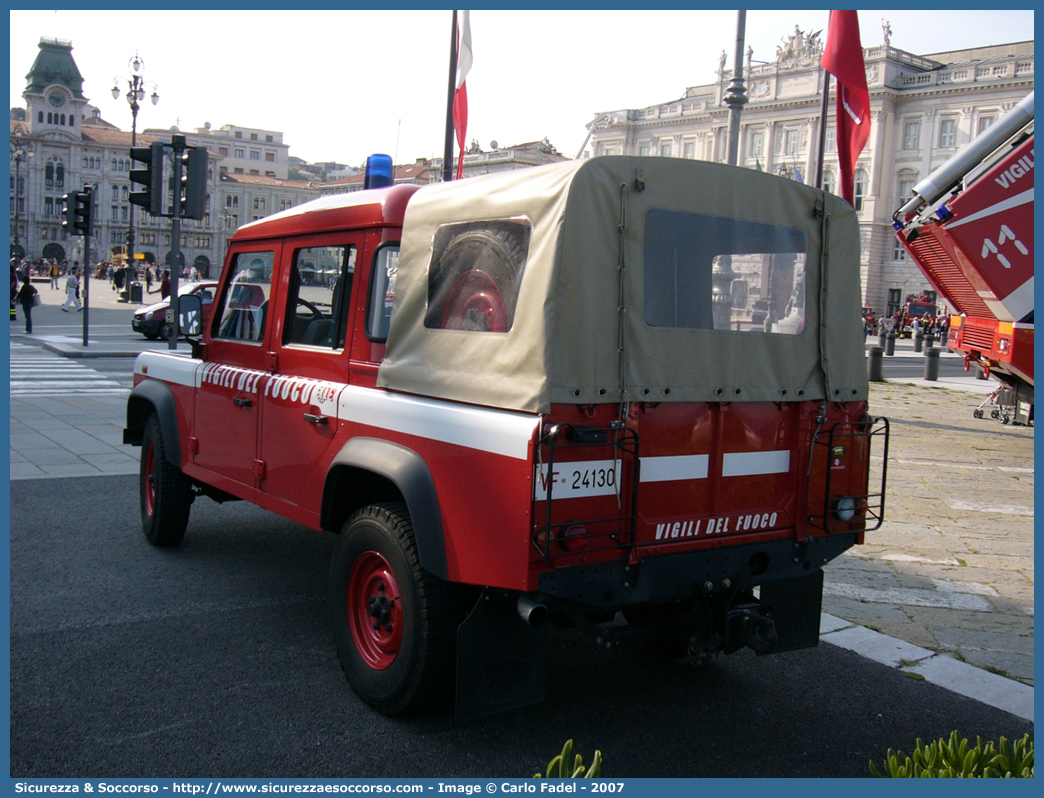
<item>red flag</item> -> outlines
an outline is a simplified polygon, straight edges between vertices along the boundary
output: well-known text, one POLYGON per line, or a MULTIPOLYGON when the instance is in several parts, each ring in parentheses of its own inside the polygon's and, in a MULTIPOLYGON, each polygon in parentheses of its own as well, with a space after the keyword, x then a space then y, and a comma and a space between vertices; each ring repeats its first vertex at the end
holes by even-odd
POLYGON ((854 205, 854 174, 856 162, 870 136, 870 106, 863 55, 860 39, 857 10, 835 10, 831 12, 827 39, 820 65, 837 79, 836 122, 836 134, 842 195, 849 203, 854 205))
POLYGON ((454 126, 460 152, 456 179, 462 179, 468 111, 467 102, 466 77, 473 63, 469 11, 461 11, 458 20, 458 51, 455 90, 452 109, 454 126))

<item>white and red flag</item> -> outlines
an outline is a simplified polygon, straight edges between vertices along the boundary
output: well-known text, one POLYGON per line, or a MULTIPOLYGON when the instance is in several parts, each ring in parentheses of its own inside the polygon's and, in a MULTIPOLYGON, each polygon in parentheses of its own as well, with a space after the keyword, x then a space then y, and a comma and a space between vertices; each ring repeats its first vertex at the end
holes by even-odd
POLYGON ((835 10, 831 12, 827 37, 820 65, 837 79, 836 121, 836 135, 842 195, 849 203, 854 205, 854 174, 856 162, 870 136, 870 106, 863 54, 860 40, 857 10, 835 10))
POLYGON ((456 179, 461 179, 463 171, 468 112, 466 77, 473 63, 473 56, 471 38, 469 11, 460 11, 458 15, 458 29, 457 33, 458 41, 455 90, 452 107, 453 123, 460 152, 456 179))

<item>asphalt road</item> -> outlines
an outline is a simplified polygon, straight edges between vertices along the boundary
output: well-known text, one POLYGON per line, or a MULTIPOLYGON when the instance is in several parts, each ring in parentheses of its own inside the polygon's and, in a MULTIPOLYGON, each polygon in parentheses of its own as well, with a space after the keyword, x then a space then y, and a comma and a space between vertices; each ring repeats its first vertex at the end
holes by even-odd
POLYGON ((17 481, 11 483, 11 777, 525 777, 537 772, 570 736, 587 760, 595 747, 603 750, 606 776, 691 777, 868 776, 868 760, 882 761, 888 748, 911 749, 916 738, 934 739, 956 729, 971 738, 1021 737, 1032 724, 832 646, 760 658, 744 651, 694 669, 661 660, 641 649, 605 658, 577 633, 552 631, 547 700, 541 705, 462 725, 447 711, 412 720, 383 719, 356 698, 343 677, 334 651, 325 599, 326 571, 334 540, 246 504, 197 500, 185 543, 173 552, 151 548, 140 533, 133 476, 17 481))

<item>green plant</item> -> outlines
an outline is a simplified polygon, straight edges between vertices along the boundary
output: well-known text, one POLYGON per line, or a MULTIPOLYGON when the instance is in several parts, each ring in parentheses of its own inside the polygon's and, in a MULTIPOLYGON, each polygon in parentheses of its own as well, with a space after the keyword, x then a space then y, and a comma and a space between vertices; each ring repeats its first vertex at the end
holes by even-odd
POLYGON ((889 749, 884 764, 886 776, 870 760, 869 767, 872 775, 879 778, 889 777, 897 778, 1034 778, 1034 744, 1027 733, 1023 738, 1012 743, 1002 736, 998 747, 992 740, 984 746, 980 737, 976 737, 977 743, 973 749, 966 738, 961 738, 956 730, 951 733, 948 743, 942 738, 928 746, 918 737, 912 757, 889 749))
MULTIPOLYGON (((562 752, 553 758, 548 764, 545 777, 552 778, 566 777, 577 778, 581 777, 590 778, 598 778, 601 774, 602 756, 600 750, 596 749, 589 768, 584 767, 581 756, 577 754, 573 758, 573 739, 568 739, 563 747, 562 752), (574 763, 570 772, 570 762, 574 763)), ((533 778, 543 778, 542 773, 535 773, 533 778)))

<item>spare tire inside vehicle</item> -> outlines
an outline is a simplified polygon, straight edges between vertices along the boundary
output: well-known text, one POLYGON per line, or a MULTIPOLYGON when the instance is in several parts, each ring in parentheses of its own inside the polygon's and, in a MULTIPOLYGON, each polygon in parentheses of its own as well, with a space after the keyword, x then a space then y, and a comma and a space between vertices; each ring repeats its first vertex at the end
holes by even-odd
POLYGON ((528 252, 530 228, 526 222, 514 220, 495 220, 484 222, 443 226, 436 234, 429 274, 428 307, 424 326, 434 329, 466 330, 504 333, 512 328, 520 283, 528 252))

